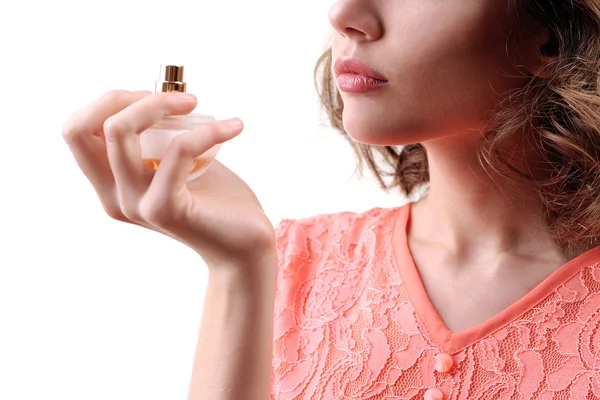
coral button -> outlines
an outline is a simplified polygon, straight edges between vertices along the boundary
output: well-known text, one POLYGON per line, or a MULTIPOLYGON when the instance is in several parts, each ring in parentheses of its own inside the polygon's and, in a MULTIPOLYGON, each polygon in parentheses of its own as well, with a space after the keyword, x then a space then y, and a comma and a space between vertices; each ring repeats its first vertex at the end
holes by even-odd
POLYGON ((426 391, 424 395, 424 400, 443 400, 444 397, 442 392, 438 389, 434 388, 431 388, 426 391))
POLYGON ((444 353, 441 353, 435 356, 435 370, 441 373, 446 373, 452 370, 452 369, 454 365, 454 361, 452 357, 448 354, 444 353))

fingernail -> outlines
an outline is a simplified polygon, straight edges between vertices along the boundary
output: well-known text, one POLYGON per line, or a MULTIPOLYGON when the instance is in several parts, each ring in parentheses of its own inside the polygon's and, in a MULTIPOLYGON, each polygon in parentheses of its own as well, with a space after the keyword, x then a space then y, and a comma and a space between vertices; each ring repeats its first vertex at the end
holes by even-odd
POLYGON ((229 128, 234 129, 241 127, 243 124, 243 122, 238 118, 233 118, 223 121, 226 123, 229 128))
POLYGON ((184 92, 180 92, 177 94, 186 100, 193 101, 197 100, 196 99, 196 96, 190 93, 184 92))

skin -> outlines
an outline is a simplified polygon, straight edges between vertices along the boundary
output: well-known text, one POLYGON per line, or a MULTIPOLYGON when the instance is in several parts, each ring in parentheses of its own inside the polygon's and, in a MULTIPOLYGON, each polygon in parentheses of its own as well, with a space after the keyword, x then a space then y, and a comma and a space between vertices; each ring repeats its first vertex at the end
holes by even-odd
MULTIPOLYGON (((329 17, 334 30, 332 44, 333 58, 353 56, 385 76, 389 83, 376 90, 359 94, 341 92, 344 103, 343 125, 350 137, 361 143, 381 145, 402 145, 421 142, 427 150, 430 168, 430 189, 427 196, 413 205, 409 233, 410 249, 432 303, 451 331, 462 331, 480 324, 503 310, 523 296, 559 267, 578 254, 566 254, 551 238, 540 201, 529 185, 505 181, 484 171, 476 157, 481 127, 494 109, 510 90, 522 87, 550 60, 543 57, 538 49, 549 39, 549 31, 526 20, 516 23, 507 0, 416 0, 394 1, 368 0, 340 0, 332 7, 329 17)), ((520 140, 526 132, 518 132, 513 143, 516 154, 515 163, 536 164, 520 140)))

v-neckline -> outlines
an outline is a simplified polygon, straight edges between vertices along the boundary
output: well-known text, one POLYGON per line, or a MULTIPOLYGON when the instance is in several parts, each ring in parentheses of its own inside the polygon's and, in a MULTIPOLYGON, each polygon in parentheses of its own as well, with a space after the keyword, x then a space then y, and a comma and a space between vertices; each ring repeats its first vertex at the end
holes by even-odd
POLYGON ((532 290, 498 314, 479 324, 466 330, 454 332, 449 329, 435 308, 425 288, 409 247, 408 236, 410 224, 411 202, 402 207, 398 208, 393 224, 392 233, 392 261, 395 265, 400 275, 403 286, 428 337, 442 350, 449 353, 456 353, 497 331, 514 321, 546 298, 585 267, 600 261, 600 246, 591 249, 569 261, 557 269, 532 290))

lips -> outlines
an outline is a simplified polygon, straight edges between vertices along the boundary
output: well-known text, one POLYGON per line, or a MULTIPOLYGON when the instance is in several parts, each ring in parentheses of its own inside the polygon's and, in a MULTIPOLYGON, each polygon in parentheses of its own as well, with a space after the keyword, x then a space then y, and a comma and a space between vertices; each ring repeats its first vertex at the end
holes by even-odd
POLYGON ((334 65, 334 70, 336 77, 347 74, 356 75, 368 78, 374 79, 374 80, 387 82, 387 78, 381 74, 375 71, 365 64, 361 62, 355 58, 338 58, 334 65))
POLYGON ((370 92, 387 84, 387 78, 381 74, 375 71, 370 67, 354 58, 338 58, 334 65, 334 72, 336 76, 339 90, 344 92, 357 94, 370 92))

